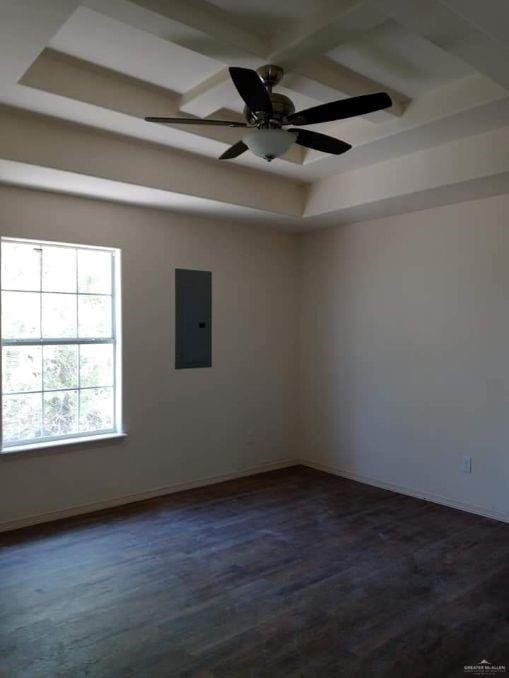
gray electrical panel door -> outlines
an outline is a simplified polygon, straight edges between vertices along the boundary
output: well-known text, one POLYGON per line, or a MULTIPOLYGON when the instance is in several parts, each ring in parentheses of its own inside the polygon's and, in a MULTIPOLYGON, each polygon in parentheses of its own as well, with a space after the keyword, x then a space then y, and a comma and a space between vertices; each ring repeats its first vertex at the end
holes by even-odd
POLYGON ((175 365, 177 369, 188 368, 211 367, 212 361, 212 335, 211 331, 212 309, 212 292, 211 288, 212 278, 211 272, 185 269, 175 269, 175 276, 175 314, 176 346, 175 365))

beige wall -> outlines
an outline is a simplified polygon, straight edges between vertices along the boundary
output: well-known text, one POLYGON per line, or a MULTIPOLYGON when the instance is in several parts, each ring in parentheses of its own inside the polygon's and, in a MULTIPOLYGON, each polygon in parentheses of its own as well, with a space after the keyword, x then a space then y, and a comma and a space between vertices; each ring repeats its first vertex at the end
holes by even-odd
POLYGON ((123 283, 124 375, 124 403, 127 438, 120 442, 61 448, 55 451, 6 455, 0 459, 0 523, 97 502, 107 501, 159 488, 245 470, 295 456, 291 439, 295 370, 295 359, 291 328, 296 326, 296 239, 274 231, 171 215, 172 213, 15 188, 0 187, 0 233, 4 235, 119 247, 122 251, 123 283), (172 282, 174 267, 205 269, 213 271, 213 365, 212 369, 174 370, 174 355, 172 282))
POLYGON ((509 195, 295 236, 230 223, 187 218, 166 212, 0 186, 0 233, 6 235, 121 247, 123 257, 125 441, 0 457, 0 523, 7 524, 42 514, 118 500, 133 495, 299 458, 354 477, 502 517, 509 515, 509 195), (180 266, 214 271, 214 368, 176 371, 173 367, 173 269, 180 266), (460 472, 460 455, 473 456, 472 474, 460 472), (300 354, 295 347, 300 305, 300 354))
POLYGON ((503 516, 509 516, 509 195, 324 230, 302 237, 301 385, 302 456, 355 477, 503 516), (473 456, 472 474, 460 472, 460 455, 473 456))

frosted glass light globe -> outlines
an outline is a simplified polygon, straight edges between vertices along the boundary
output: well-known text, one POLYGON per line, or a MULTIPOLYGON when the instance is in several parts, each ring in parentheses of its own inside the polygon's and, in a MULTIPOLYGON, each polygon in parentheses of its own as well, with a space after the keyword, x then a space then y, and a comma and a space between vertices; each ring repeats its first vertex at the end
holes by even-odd
POLYGON ((295 135, 285 130, 279 129, 262 128, 254 130, 244 137, 243 141, 254 154, 269 161, 284 154, 295 141, 295 135))

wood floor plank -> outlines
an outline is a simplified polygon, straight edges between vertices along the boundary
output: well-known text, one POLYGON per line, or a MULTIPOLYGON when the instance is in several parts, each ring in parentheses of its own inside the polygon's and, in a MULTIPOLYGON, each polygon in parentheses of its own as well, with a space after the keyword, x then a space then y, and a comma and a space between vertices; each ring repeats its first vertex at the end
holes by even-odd
POLYGON ((150 676, 208 678, 303 678, 407 676, 413 678, 464 676, 463 666, 484 659, 509 666, 509 525, 305 468, 295 467, 14 532, 0 535, 0 675, 17 678, 150 676))

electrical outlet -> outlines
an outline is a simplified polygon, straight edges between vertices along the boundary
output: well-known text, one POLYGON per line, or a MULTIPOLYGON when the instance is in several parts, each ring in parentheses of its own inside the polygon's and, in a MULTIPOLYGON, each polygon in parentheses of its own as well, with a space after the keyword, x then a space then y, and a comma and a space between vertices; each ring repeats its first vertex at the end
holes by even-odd
POLYGON ((466 473, 471 473, 472 469, 472 457, 468 456, 462 456, 460 465, 461 471, 462 471, 466 473))

